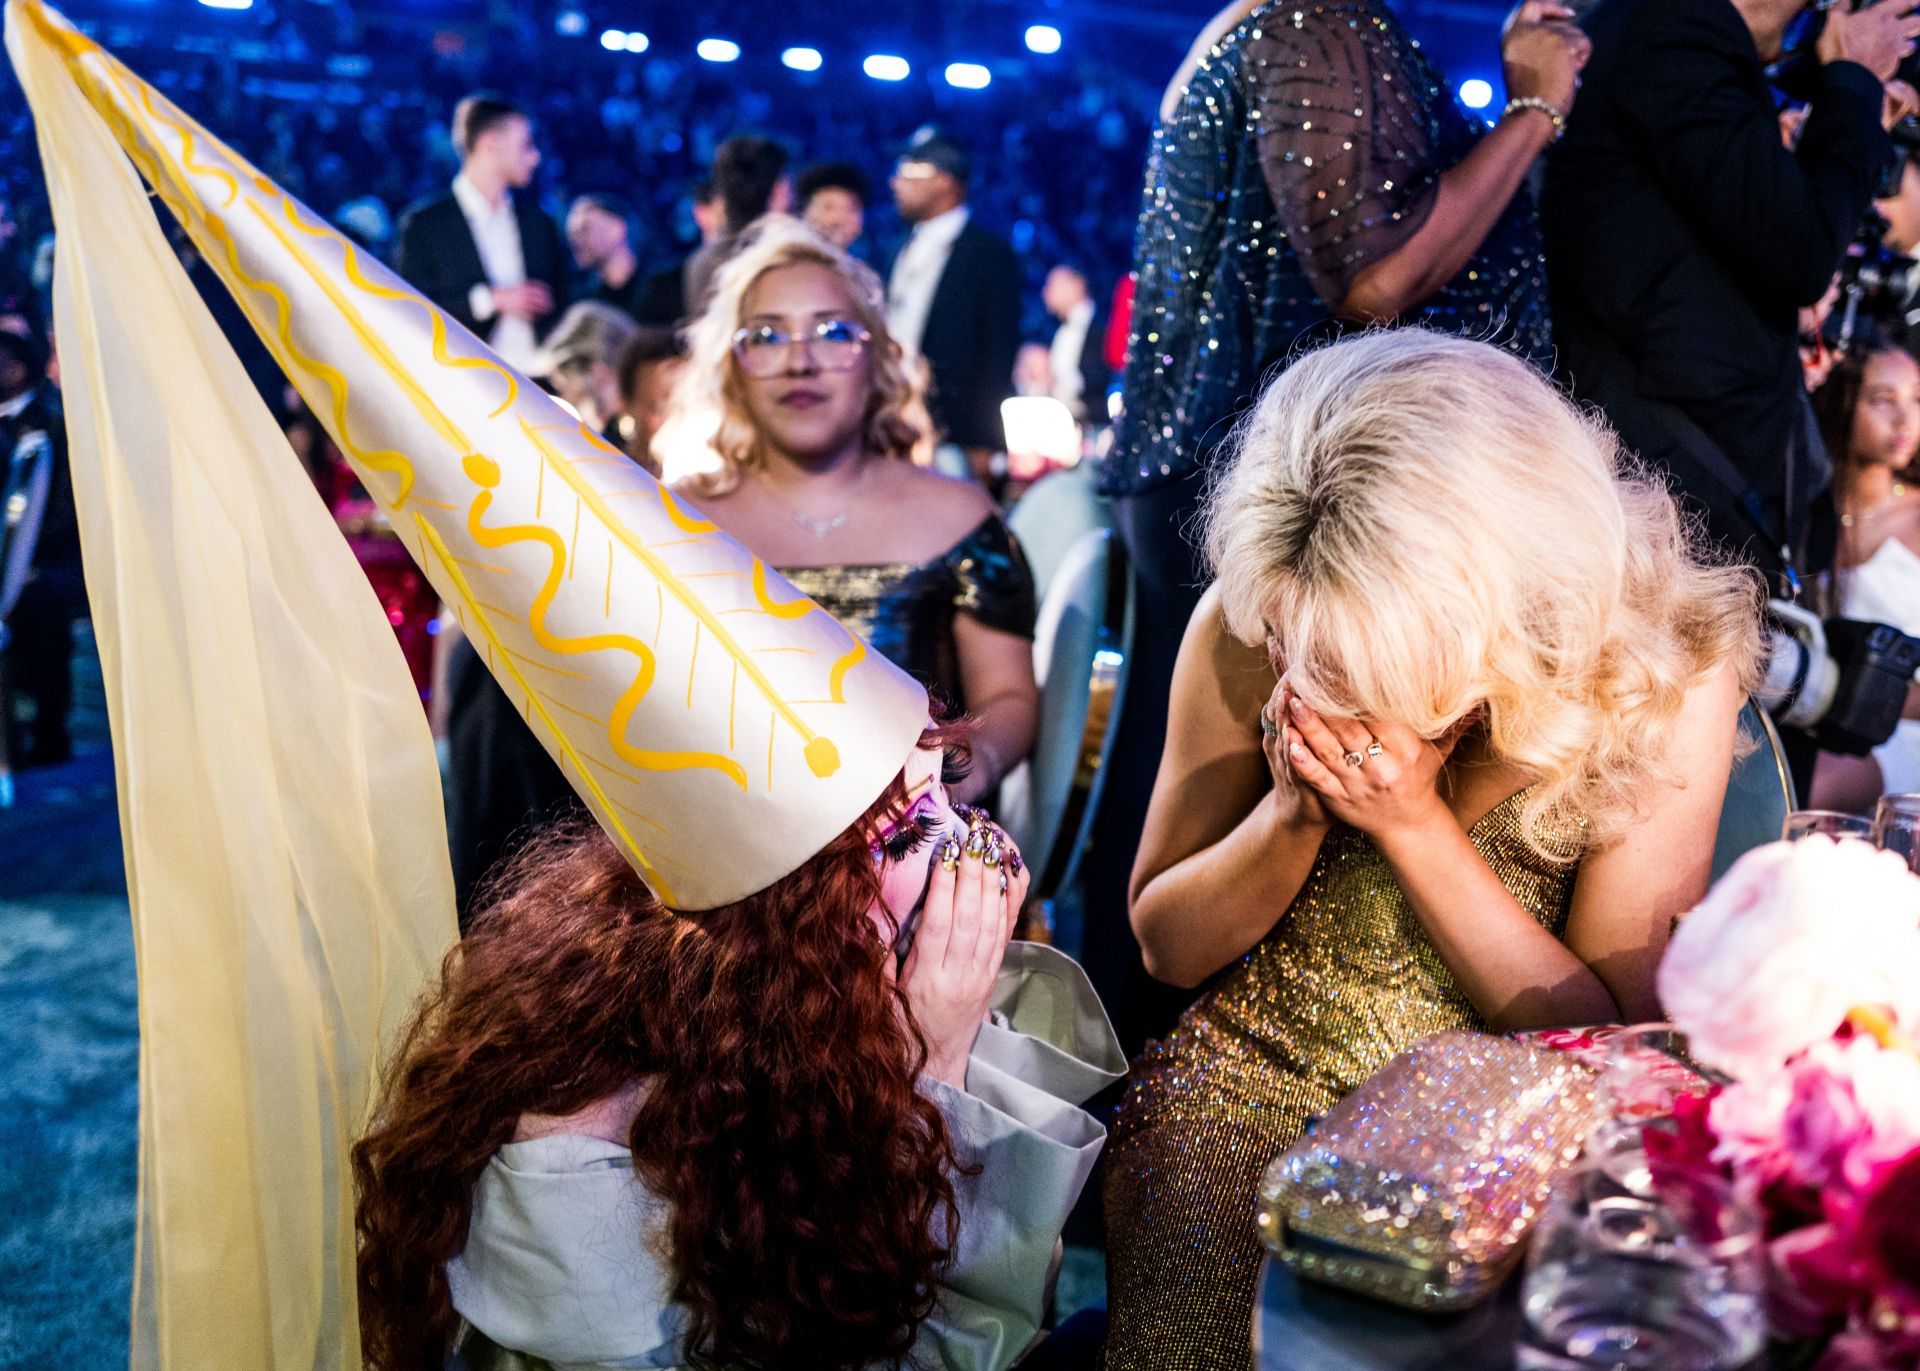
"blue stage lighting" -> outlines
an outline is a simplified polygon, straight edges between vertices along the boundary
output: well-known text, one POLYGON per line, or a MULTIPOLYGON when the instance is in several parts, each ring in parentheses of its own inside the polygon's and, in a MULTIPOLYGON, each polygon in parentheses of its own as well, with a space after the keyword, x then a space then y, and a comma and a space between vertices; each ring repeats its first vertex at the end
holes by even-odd
POLYGON ((629 32, 624 35, 624 50, 629 53, 637 54, 647 51, 650 46, 650 40, 646 34, 639 32, 629 32))
POLYGON ((1032 25, 1025 32, 1025 45, 1033 52, 1040 54, 1052 54, 1060 51, 1062 44, 1062 36, 1058 29, 1049 25, 1032 25))
POLYGON ((720 63, 736 61, 742 53, 738 44, 730 40, 718 38, 709 38, 700 41, 696 48, 697 55, 705 61, 720 63))
POLYGON ((254 0, 199 0, 202 5, 212 8, 237 11, 250 9, 254 0))
POLYGON ((1483 109, 1491 103, 1494 93, 1491 84, 1484 79, 1474 78, 1461 82, 1458 91, 1459 99, 1466 106, 1473 109, 1483 109))
POLYGON ((822 54, 818 50, 808 47, 792 47, 783 51, 781 58, 783 65, 796 71, 807 72, 819 71, 823 64, 822 54))
POLYGON ((626 37, 625 32, 617 29, 609 29, 602 32, 600 36, 600 43, 603 48, 609 51, 623 51, 626 37))
POLYGON ((903 58, 894 55, 876 54, 866 58, 863 64, 863 72, 875 80, 894 82, 903 80, 910 74, 911 68, 909 63, 903 58))
POLYGON ((570 37, 581 37, 587 32, 589 25, 587 17, 583 12, 573 9, 564 9, 555 16, 555 30, 558 35, 570 37))
POLYGON ((974 90, 987 88, 991 81, 991 73, 986 66, 973 63, 952 63, 945 70, 945 78, 948 84, 958 88, 974 90))

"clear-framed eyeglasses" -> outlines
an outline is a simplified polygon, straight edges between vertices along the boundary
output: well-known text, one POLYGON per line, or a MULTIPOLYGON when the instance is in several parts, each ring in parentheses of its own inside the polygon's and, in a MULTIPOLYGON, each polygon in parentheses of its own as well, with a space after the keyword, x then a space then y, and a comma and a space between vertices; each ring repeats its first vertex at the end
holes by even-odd
POLYGON ((760 380, 778 375, 788 368, 794 345, 802 346, 814 365, 824 371, 847 371, 857 366, 872 336, 864 326, 851 319, 830 319, 819 322, 810 329, 794 333, 769 325, 751 325, 737 330, 731 347, 745 374, 760 380))

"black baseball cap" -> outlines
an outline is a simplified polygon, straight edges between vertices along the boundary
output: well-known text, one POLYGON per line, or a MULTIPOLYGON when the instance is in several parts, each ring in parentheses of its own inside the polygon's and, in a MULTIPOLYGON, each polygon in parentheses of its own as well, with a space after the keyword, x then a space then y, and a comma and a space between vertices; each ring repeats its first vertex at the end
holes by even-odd
POLYGON ((924 163, 946 173, 962 184, 970 182, 971 160, 965 149, 948 135, 933 126, 926 126, 916 131, 899 154, 899 161, 924 163))

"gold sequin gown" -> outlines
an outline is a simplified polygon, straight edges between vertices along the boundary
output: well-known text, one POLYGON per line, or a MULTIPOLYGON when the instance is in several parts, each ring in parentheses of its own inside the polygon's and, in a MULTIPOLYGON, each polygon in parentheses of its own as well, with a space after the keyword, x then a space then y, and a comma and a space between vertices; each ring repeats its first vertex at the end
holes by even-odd
MULTIPOLYGON (((1272 931, 1138 1058, 1109 1143, 1104 1194, 1109 1254, 1108 1371, 1232 1371, 1249 1366, 1251 1321, 1261 1254, 1253 1226, 1257 1180, 1266 1165, 1320 1115, 1408 1044, 1440 1030, 1485 1027, 1420 926, 1386 862, 1363 835, 1337 827, 1326 838, 1304 886, 1272 931)), ((1519 821, 1525 791, 1496 805, 1469 830, 1473 844, 1520 905, 1557 936, 1563 932, 1577 864, 1546 860, 1527 845, 1519 821)))

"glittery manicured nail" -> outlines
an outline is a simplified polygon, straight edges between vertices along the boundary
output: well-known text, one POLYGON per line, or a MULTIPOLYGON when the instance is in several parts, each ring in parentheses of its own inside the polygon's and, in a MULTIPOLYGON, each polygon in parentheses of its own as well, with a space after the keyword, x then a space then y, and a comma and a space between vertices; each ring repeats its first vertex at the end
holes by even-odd
POLYGON ((995 840, 989 842, 984 855, 984 864, 990 868, 996 868, 1000 866, 1003 860, 1003 850, 996 838, 995 840))
POLYGON ((975 829, 970 833, 966 847, 967 854, 977 858, 983 855, 987 845, 987 839, 983 829, 975 829))
POLYGON ((999 886, 1000 892, 1004 894, 1008 892, 1009 888, 1009 879, 1007 874, 1004 870, 1000 873, 999 880, 999 886))
POLYGON ((949 837, 941 849, 941 864, 943 869, 950 872, 956 869, 962 849, 957 839, 949 837))
POLYGON ((1018 848, 1011 848, 1007 857, 1007 864, 1010 871, 1017 877, 1022 871, 1024 864, 1018 848))

